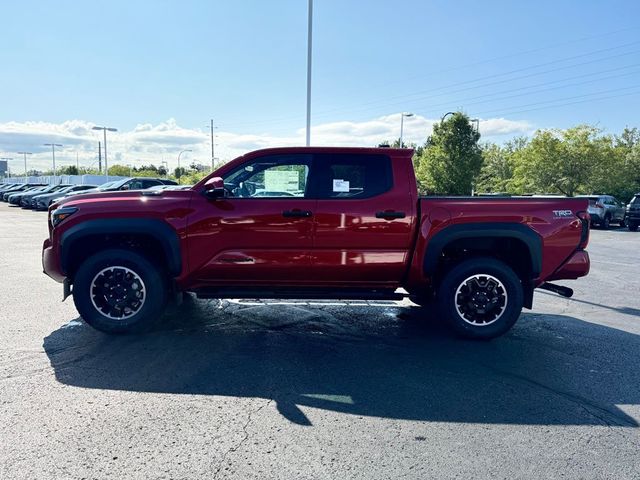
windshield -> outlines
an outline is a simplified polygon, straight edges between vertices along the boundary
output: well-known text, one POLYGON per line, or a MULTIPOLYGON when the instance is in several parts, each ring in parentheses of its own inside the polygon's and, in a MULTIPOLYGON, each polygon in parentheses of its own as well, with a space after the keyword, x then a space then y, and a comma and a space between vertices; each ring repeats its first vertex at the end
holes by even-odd
POLYGON ((633 205, 640 205, 640 195, 637 195, 633 197, 630 203, 633 205))
POLYGON ((122 180, 111 182, 104 184, 99 187, 99 190, 112 189, 117 189, 121 187, 129 181, 132 179, 128 178, 127 178, 122 180))

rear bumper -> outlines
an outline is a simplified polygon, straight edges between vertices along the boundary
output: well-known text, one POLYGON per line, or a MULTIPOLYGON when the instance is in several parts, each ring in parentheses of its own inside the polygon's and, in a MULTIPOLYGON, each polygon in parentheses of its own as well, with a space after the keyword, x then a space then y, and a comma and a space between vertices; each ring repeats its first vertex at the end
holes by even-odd
POLYGON ((566 279, 576 279, 587 275, 590 270, 590 260, 588 252, 584 250, 578 250, 570 256, 568 260, 563 263, 546 281, 566 279))
POLYGON ((56 281, 61 283, 66 279, 59 262, 59 257, 50 239, 46 239, 43 244, 42 261, 44 273, 56 281))

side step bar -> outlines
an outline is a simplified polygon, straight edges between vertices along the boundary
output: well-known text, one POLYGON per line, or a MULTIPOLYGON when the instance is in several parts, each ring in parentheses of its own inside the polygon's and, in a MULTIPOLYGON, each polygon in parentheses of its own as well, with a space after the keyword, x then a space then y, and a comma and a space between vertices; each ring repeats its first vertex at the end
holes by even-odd
POLYGON ((197 289, 195 292, 198 298, 207 299, 234 298, 248 298, 253 299, 257 298, 276 299, 309 299, 354 300, 403 300, 407 295, 402 293, 398 293, 394 290, 388 289, 370 290, 372 289, 328 289, 306 288, 253 288, 227 287, 197 289))
POLYGON ((538 288, 556 293, 564 297, 569 298, 573 296, 574 291, 570 288, 549 283, 545 282, 546 283, 541 284, 538 288))

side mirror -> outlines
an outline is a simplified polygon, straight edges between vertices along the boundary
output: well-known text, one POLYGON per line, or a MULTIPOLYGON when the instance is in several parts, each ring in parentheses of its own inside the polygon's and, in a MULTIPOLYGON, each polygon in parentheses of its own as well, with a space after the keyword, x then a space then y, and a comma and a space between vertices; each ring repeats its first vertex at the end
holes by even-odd
POLYGON ((126 184, 122 186, 120 190, 129 190, 130 188, 131 187, 127 184, 126 184))
POLYGON ((204 193, 207 198, 214 199, 220 198, 224 197, 225 191, 224 184, 224 180, 220 177, 211 177, 205 184, 205 188, 204 193))

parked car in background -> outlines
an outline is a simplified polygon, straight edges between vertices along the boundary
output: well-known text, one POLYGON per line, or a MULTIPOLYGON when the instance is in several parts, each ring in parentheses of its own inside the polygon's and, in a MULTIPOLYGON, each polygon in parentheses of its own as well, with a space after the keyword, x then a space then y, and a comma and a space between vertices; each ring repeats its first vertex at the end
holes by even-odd
POLYGON ((69 184, 59 184, 55 185, 50 185, 39 190, 23 194, 20 199, 20 204, 22 208, 30 209, 34 207, 33 203, 33 198, 39 195, 43 194, 52 193, 58 191, 67 187, 72 186, 69 184))
POLYGON ((7 202, 10 195, 21 192, 25 191, 28 189, 37 188, 35 187, 44 186, 41 184, 17 184, 12 187, 7 189, 0 193, 0 200, 7 202))
POLYGON ((8 183, 4 184, 0 184, 0 192, 6 192, 6 191, 19 185, 20 184, 14 183, 8 183))
POLYGON ((625 219, 626 222, 630 231, 637 231, 640 224, 640 193, 636 193, 629 203, 626 208, 625 219))
POLYGON ((3 200, 9 203, 14 205, 18 205, 19 200, 20 196, 24 193, 30 192, 47 186, 42 184, 36 184, 32 185, 28 185, 11 190, 3 195, 3 200))
POLYGON ((119 181, 111 181, 113 182, 108 182, 93 188, 85 190, 69 192, 65 194, 62 198, 65 198, 74 196, 87 193, 95 193, 104 191, 108 191, 110 187, 119 181))
POLYGON ((71 192, 65 196, 74 196, 79 194, 100 193, 113 191, 134 190, 143 190, 154 187, 166 185, 177 186, 176 182, 171 180, 143 177, 136 177, 132 178, 127 178, 103 184, 96 189, 78 192, 71 192))
POLYGON ((53 192, 36 194, 32 199, 32 208, 39 210, 45 210, 58 199, 64 197, 66 194, 74 192, 84 192, 88 190, 92 190, 97 188, 97 185, 87 184, 82 185, 70 185, 53 192))
POLYGON ((625 208, 624 204, 611 195, 581 195, 580 198, 589 198, 589 203, 588 212, 591 217, 591 222, 607 230, 613 222, 621 226, 625 226, 625 208))

